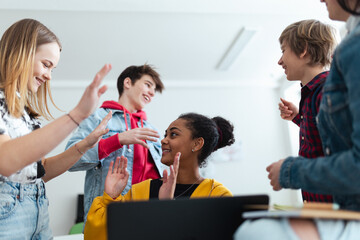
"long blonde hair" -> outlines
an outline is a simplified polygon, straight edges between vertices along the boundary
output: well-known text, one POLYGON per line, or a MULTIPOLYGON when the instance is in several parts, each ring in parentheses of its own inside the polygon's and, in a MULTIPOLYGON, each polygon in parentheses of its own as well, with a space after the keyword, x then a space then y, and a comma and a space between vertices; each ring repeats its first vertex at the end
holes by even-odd
POLYGON ((21 117, 25 109, 32 117, 37 117, 41 116, 47 119, 52 118, 48 107, 47 94, 56 108, 56 106, 53 101, 48 80, 40 86, 36 94, 32 92, 28 88, 28 82, 32 80, 33 76, 33 68, 36 51, 40 45, 49 43, 56 42, 61 50, 61 44, 56 35, 45 26, 36 20, 32 19, 24 19, 15 23, 6 30, 0 41, 0 88, 4 90, 7 109, 11 115, 17 118, 21 117))

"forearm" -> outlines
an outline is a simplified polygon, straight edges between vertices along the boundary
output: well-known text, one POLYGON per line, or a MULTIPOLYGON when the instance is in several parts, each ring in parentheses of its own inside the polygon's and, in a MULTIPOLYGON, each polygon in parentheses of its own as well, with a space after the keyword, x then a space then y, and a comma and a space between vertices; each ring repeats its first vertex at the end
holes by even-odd
POLYGON ((43 179, 46 182, 58 176, 66 171, 78 161, 89 148, 87 144, 85 139, 75 144, 62 153, 52 157, 43 160, 43 164, 46 173, 43 179))
MULTIPOLYGON (((24 136, 13 139, 2 137, 0 145, 0 175, 9 176, 19 170, 32 163, 41 159, 52 150, 74 130, 77 126, 74 121, 65 115, 50 123, 44 127, 36 130, 24 136)), ((77 121, 81 121, 78 118, 77 121)))

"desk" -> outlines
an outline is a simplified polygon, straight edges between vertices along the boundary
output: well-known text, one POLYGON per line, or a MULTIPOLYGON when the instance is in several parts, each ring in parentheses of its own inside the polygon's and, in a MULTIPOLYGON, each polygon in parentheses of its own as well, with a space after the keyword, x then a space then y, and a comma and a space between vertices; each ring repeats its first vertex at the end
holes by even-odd
POLYGON ((82 234, 74 234, 70 235, 58 236, 54 237, 54 240, 84 240, 84 235, 82 234))

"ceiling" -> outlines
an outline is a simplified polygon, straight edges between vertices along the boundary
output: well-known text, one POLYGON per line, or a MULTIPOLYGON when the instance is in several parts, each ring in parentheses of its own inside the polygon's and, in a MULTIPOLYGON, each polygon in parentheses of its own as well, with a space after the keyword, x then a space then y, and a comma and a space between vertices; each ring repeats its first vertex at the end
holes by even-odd
POLYGON ((245 82, 249 84, 276 84, 284 73, 277 63, 281 53, 278 41, 279 34, 287 25, 302 19, 314 18, 340 26, 340 24, 328 21, 325 5, 315 0, 259 0, 255 1, 235 0, 117 0, 55 0, 51 1, 35 0, 2 0, 0 4, 0 35, 14 22, 23 18, 34 18, 42 22, 57 34, 63 45, 60 62, 53 74, 54 81, 84 81, 92 78, 97 70, 105 63, 111 63, 114 69, 109 75, 108 79, 116 79, 119 73, 127 66, 148 63, 156 66, 165 82, 184 81, 245 82), (217 66, 242 28, 256 31, 254 35, 227 70, 219 70, 217 66))

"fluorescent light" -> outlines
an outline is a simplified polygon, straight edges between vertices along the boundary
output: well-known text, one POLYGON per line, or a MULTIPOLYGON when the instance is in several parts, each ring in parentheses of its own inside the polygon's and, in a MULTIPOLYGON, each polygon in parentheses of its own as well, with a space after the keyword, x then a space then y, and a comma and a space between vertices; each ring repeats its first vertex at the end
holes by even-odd
POLYGON ((233 63, 246 45, 250 40, 255 33, 255 30, 248 30, 244 28, 242 28, 236 37, 223 57, 219 63, 216 68, 219 70, 223 70, 224 71, 228 69, 233 63))

